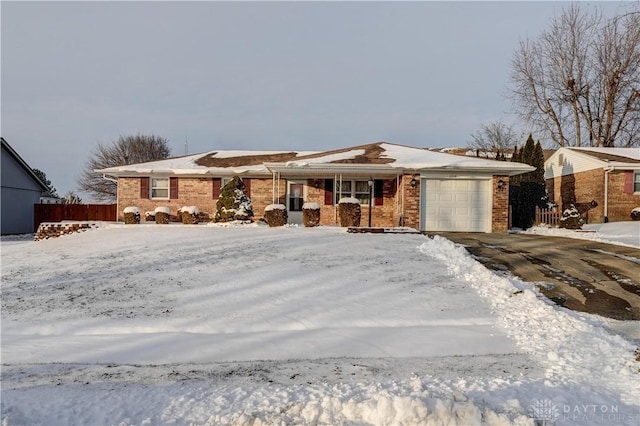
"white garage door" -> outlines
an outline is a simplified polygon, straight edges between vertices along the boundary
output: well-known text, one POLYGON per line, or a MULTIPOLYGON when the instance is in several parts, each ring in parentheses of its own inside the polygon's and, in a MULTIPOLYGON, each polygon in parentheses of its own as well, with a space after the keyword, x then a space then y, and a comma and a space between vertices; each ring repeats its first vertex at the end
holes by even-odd
POLYGON ((492 208, 491 191, 491 180, 453 179, 421 179, 421 229, 427 231, 481 232, 491 232, 491 212, 492 208))

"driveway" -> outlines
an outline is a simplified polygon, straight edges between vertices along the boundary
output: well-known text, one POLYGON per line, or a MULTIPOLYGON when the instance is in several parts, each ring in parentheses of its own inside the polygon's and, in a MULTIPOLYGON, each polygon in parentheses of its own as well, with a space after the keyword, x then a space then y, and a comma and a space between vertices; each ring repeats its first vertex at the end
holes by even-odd
POLYGON ((507 271, 527 282, 535 283, 543 294, 558 304, 573 310, 591 313, 620 320, 640 320, 640 249, 575 239, 534 235, 516 234, 444 233, 437 234, 464 246, 476 259, 495 271, 507 271))

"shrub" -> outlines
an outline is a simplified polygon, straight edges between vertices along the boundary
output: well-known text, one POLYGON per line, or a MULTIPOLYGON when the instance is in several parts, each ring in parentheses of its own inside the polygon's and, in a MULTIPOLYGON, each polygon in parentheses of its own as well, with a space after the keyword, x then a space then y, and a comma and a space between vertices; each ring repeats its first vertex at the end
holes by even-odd
POLYGON ((304 203, 302 207, 303 211, 303 223, 305 227, 317 227, 320 223, 320 207, 318 203, 304 203))
POLYGON ((270 204, 265 209, 264 218, 268 225, 271 227, 283 226, 287 224, 288 218, 287 210, 285 205, 281 204, 270 204))
POLYGON ((631 212, 631 219, 634 221, 639 221, 640 219, 640 207, 635 207, 631 212))
POLYGON ((129 206, 124 209, 124 220, 125 224, 139 224, 140 222, 140 212, 138 208, 133 206, 129 206))
POLYGON ((168 224, 170 219, 170 209, 167 207, 157 207, 155 210, 155 218, 156 224, 168 224))
POLYGON ((199 215, 200 211, 196 206, 184 206, 177 211, 179 215, 183 224, 197 224, 199 219, 199 215))
POLYGON ((343 198, 339 200, 339 211, 340 225, 343 227, 359 227, 361 218, 361 208, 359 200, 355 198, 343 198))
POLYGON ((235 175, 222 189, 216 205, 217 210, 214 218, 214 222, 228 222, 236 220, 246 221, 251 219, 254 215, 251 201, 245 192, 245 185, 239 177, 235 175))
POLYGON ((570 207, 564 210, 560 219, 559 223, 559 227, 567 229, 581 229, 584 222, 578 210, 575 205, 571 204, 570 207))

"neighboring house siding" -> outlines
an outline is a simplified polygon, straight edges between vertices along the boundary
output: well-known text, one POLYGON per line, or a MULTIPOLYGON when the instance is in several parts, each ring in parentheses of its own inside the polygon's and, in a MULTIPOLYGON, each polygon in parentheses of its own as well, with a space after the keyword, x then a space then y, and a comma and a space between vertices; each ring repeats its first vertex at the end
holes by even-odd
POLYGON ((0 234, 11 234, 34 233, 34 205, 39 203, 41 194, 42 188, 15 160, 3 147, 1 159, 1 204, 2 202, 0 222, 1 225, 0 234))
MULTIPOLYGON (((595 201, 598 205, 584 215, 590 223, 604 223, 605 211, 605 194, 604 187, 605 173, 604 168, 600 168, 579 173, 558 177, 554 179, 547 179, 547 189, 551 200, 563 209, 567 208, 571 204, 585 204, 595 201)), ((613 221, 621 221, 630 220, 630 213, 633 208, 640 206, 640 193, 625 193, 624 188, 627 171, 621 170, 616 170, 609 173, 608 180, 609 185, 608 192, 608 220, 613 221)))

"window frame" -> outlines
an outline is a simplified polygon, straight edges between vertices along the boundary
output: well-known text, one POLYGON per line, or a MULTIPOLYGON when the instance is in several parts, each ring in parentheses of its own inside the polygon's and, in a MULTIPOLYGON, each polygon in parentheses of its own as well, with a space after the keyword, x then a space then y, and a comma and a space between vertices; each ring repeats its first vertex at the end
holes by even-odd
POLYGON ((157 176, 159 177, 150 177, 149 188, 149 198, 153 200, 170 200, 170 177, 163 177, 157 176), (162 190, 166 191, 166 196, 155 196, 153 192, 158 190, 162 190), (166 181, 166 187, 158 187, 156 181, 166 181))
POLYGON ((335 204, 337 204, 340 198, 349 197, 359 199, 361 206, 368 206, 371 195, 371 188, 369 185, 369 179, 342 179, 342 182, 338 179, 336 182, 335 187, 338 189, 334 191, 335 204), (358 182, 366 183, 366 192, 362 191, 357 191, 358 182), (349 191, 343 191, 344 184, 348 184, 349 191), (339 185, 342 184, 342 187, 339 185), (366 195, 363 197, 361 196, 366 195))

